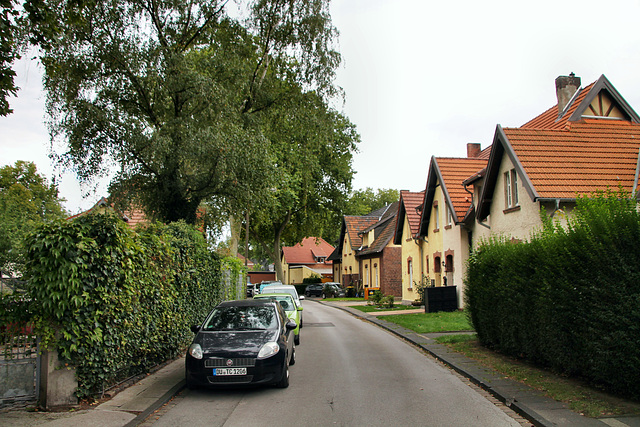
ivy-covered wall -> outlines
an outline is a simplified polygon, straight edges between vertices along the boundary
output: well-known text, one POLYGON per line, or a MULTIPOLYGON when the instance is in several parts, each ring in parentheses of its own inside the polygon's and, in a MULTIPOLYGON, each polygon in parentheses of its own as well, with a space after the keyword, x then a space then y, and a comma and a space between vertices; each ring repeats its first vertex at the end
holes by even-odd
POLYGON ((566 228, 547 222, 545 230, 528 242, 515 244, 504 240, 494 240, 480 247, 469 259, 466 296, 467 310, 480 340, 485 345, 517 357, 523 357, 563 373, 580 376, 617 393, 640 398, 640 235, 640 216, 635 199, 622 191, 616 192, 609 191, 580 199, 566 228))
MULTIPOLYGON (((71 221, 46 224, 35 230, 27 240, 27 259, 25 276, 31 301, 32 318, 45 346, 57 349, 62 359, 75 366, 79 384, 77 396, 83 398, 100 393, 104 388, 120 379, 142 372, 183 352, 192 336, 188 326, 200 323, 208 312, 224 298, 241 298, 237 291, 225 286, 221 279, 221 260, 209 250, 202 234, 184 223, 174 223, 167 226, 156 224, 132 232, 121 220, 109 215, 87 215, 71 221)), ((228 267, 237 275, 244 274, 241 270, 228 267)))

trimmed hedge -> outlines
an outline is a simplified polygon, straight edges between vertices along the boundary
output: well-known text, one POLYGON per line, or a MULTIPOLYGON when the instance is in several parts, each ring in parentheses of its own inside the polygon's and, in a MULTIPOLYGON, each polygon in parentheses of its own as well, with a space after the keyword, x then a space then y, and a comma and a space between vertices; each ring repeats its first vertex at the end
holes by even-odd
POLYGON ((513 243, 498 239, 483 244, 469 259, 466 283, 466 304, 470 319, 482 343, 507 354, 528 359, 567 374, 581 376, 611 391, 640 399, 640 218, 635 201, 622 191, 609 191, 579 199, 575 210, 566 227, 548 222, 543 231, 526 243, 513 243))
POLYGON ((25 275, 32 300, 31 309, 37 329, 45 346, 57 349, 62 359, 75 366, 79 385, 77 394, 80 399, 98 394, 107 386, 129 376, 146 372, 149 368, 181 354, 192 337, 189 326, 201 322, 205 315, 222 299, 223 291, 220 279, 220 259, 209 250, 202 234, 184 223, 174 223, 167 226, 156 224, 132 232, 121 220, 109 215, 87 215, 71 221, 51 223, 40 226, 27 240, 27 259, 25 275))

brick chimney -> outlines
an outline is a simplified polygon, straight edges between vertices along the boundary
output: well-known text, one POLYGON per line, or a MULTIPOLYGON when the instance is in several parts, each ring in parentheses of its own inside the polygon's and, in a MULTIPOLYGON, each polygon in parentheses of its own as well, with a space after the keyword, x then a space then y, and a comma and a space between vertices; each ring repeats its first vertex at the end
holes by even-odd
POLYGON ((581 81, 580 77, 576 77, 573 72, 568 76, 561 76, 557 77, 555 81, 556 89, 556 93, 558 101, 558 113, 562 114, 567 105, 580 86, 581 85, 581 81))
POLYGON ((481 151, 481 144, 477 143, 468 143, 467 146, 467 158, 476 158, 480 155, 481 151))

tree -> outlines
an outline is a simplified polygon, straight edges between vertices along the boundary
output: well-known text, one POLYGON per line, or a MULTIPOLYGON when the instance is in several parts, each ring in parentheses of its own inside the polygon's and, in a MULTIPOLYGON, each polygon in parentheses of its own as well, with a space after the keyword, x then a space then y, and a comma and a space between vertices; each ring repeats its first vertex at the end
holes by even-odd
POLYGON ((350 190, 353 173, 352 166, 352 156, 360 139, 354 125, 345 117, 328 107, 317 93, 299 91, 297 97, 291 97, 288 103, 272 109, 266 114, 268 118, 265 122, 265 133, 271 142, 276 158, 278 180, 270 193, 271 197, 265 205, 252 207, 250 214, 250 228, 252 238, 261 245, 273 261, 278 279, 283 277, 280 253, 282 244, 294 244, 308 236, 323 236, 327 229, 334 227, 335 218, 342 211, 346 195, 350 190))
POLYGON ((21 51, 26 47, 27 41, 37 45, 45 46, 54 34, 56 26, 56 19, 54 14, 43 0, 26 0, 20 9, 18 2, 13 0, 0 0, 0 116, 6 116, 14 111, 9 106, 8 97, 16 95, 19 88, 15 85, 14 79, 16 75, 15 71, 11 68, 12 63, 21 58, 21 51))
POLYGON ((261 133, 260 113, 287 101, 290 83, 328 94, 336 93, 331 84, 340 57, 331 46, 336 34, 328 14, 328 0, 253 0, 247 4, 248 15, 242 21, 230 18, 225 11, 227 0, 179 0, 171 1, 139 0, 97 0, 89 5, 75 0, 52 0, 60 11, 60 36, 44 50, 45 86, 54 137, 68 141, 68 150, 61 154, 61 161, 75 169, 81 180, 89 181, 104 174, 111 161, 120 167, 110 187, 111 195, 123 203, 133 201, 141 205, 148 215, 166 222, 184 219, 193 224, 203 201, 215 202, 218 211, 243 212, 245 207, 267 196, 274 176, 270 141, 261 133))
POLYGON ((63 218, 66 214, 61 204, 64 200, 59 197, 56 183, 49 184, 43 176, 37 173, 35 163, 19 161, 13 166, 6 165, 0 169, 0 271, 12 273, 20 272, 23 261, 23 240, 26 235, 36 224, 46 222, 58 218, 63 218))
POLYGON ((399 201, 399 191, 392 189, 379 189, 375 191, 371 188, 368 187, 362 190, 356 190, 352 192, 350 196, 344 211, 344 215, 349 215, 362 216, 395 202, 399 201))

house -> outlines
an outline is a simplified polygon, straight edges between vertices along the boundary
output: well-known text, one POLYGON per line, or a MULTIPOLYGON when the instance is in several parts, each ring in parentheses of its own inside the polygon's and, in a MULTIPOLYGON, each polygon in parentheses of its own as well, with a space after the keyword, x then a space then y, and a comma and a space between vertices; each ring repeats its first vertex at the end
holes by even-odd
POLYGON ((419 259, 423 264, 423 274, 428 277, 430 286, 457 286, 458 307, 463 307, 464 284, 463 280, 466 273, 466 261, 470 253, 473 233, 465 221, 473 205, 473 194, 462 182, 485 168, 491 152, 491 147, 481 150, 480 144, 467 144, 467 158, 455 158, 432 157, 429 169, 417 236, 421 242, 424 259, 419 259))
POLYGON ((109 203, 105 197, 103 197, 94 204, 90 209, 67 218, 68 221, 88 214, 103 213, 116 213, 129 227, 133 229, 140 224, 146 223, 147 219, 143 211, 139 209, 135 209, 126 210, 122 212, 116 211, 112 203, 109 203))
POLYGON ((580 78, 573 74, 555 79, 558 104, 518 128, 496 128, 491 152, 484 176, 484 183, 479 193, 472 229, 482 227, 494 235, 502 235, 515 240, 527 240, 533 231, 541 227, 541 212, 562 222, 575 206, 577 196, 620 186, 634 195, 638 189, 638 172, 640 140, 640 118, 604 75, 592 84, 582 88, 580 78))
POLYGON ((333 279, 333 273, 332 262, 326 258, 334 251, 334 247, 319 237, 307 237, 293 247, 283 247, 281 251, 282 264, 284 275, 283 283, 288 284, 302 284, 304 279, 316 274, 329 281, 333 279))
POLYGON ((416 284, 421 282, 426 276, 426 259, 425 255, 427 246, 425 241, 419 237, 418 233, 419 229, 422 207, 424 200, 424 191, 418 192, 413 192, 401 190, 394 239, 394 244, 401 246, 402 290, 402 300, 406 302, 414 301, 420 298, 416 290, 416 284))
POLYGON ((375 290, 380 290, 383 294, 398 297, 402 297, 402 275, 400 263, 401 247, 393 243, 398 207, 398 202, 389 205, 363 216, 344 216, 340 234, 340 239, 337 247, 329 259, 333 261, 334 269, 334 280, 339 282, 344 286, 354 286, 357 292, 364 292, 366 297, 375 290))

